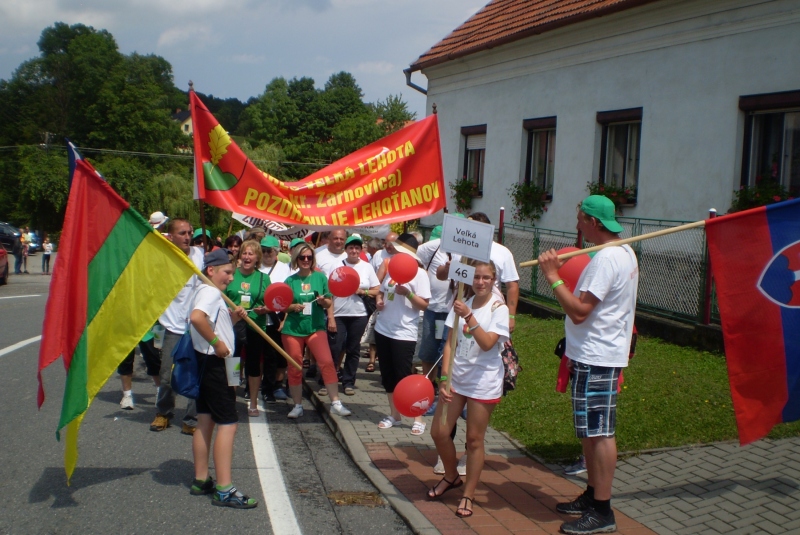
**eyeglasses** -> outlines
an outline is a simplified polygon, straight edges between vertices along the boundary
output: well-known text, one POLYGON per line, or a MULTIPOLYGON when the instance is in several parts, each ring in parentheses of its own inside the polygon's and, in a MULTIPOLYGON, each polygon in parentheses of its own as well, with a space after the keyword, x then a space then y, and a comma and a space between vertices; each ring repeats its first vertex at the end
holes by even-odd
POLYGON ((275 250, 272 248, 262 248, 262 253, 267 254, 273 254, 271 253, 275 250))
POLYGON ((305 255, 301 256, 297 256, 298 260, 303 261, 309 261, 313 260, 313 256, 309 255, 305 255))

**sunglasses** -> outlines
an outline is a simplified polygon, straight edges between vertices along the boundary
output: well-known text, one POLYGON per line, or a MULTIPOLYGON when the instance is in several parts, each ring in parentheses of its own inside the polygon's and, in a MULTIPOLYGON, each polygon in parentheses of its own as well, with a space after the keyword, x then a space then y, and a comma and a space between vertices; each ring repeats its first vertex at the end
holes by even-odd
POLYGON ((267 254, 273 254, 271 253, 275 250, 272 248, 262 248, 262 253, 267 254))
POLYGON ((303 261, 309 261, 313 260, 313 256, 309 255, 305 255, 301 256, 297 256, 298 260, 303 261))

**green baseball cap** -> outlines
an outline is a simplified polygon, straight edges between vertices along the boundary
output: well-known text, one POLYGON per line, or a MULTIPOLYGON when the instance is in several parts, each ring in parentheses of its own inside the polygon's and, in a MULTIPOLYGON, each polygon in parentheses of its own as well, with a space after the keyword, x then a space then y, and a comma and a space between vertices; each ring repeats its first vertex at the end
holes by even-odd
POLYGON ((270 235, 263 237, 260 243, 260 246, 266 248, 280 248, 280 243, 277 237, 270 235))
MULTIPOLYGON (((195 230, 192 236, 193 240, 201 236, 202 232, 202 229, 198 229, 196 230, 195 230)), ((205 233, 208 238, 212 238, 210 230, 206 229, 205 233)))
POLYGON ((290 250, 293 249, 295 248, 293 247, 306 242, 301 238, 294 238, 290 243, 290 250))
POLYGON ((442 230, 442 225, 437 225, 439 226, 434 227, 432 231, 429 239, 432 240, 441 238, 442 230))
POLYGON ((597 219, 601 222, 606 229, 613 233, 623 232, 623 228, 615 219, 616 208, 612 200, 603 195, 592 195, 583 200, 580 210, 588 215, 597 219))
POLYGON ((358 245, 363 246, 363 240, 360 235, 356 234, 352 235, 346 239, 345 246, 349 245, 352 243, 358 243, 358 245))

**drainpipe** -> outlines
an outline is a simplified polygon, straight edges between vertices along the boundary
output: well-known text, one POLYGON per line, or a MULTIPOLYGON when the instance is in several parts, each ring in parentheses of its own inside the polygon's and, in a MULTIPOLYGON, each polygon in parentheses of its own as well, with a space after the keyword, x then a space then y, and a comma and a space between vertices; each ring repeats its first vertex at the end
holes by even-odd
POLYGON ((406 77, 406 84, 410 87, 427 96, 427 90, 416 84, 411 81, 412 72, 410 68, 403 69, 406 77))

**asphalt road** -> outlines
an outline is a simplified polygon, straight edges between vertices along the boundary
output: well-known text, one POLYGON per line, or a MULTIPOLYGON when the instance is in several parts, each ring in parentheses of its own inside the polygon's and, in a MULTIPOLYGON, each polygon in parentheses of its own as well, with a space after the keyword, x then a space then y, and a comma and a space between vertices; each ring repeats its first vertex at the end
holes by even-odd
MULTIPOLYGON (((55 439, 62 398, 65 372, 60 359, 42 373, 47 399, 40 412, 36 407, 38 340, 9 351, 10 346, 40 336, 50 277, 40 275, 36 256, 29 263, 30 275, 11 276, 8 286, 0 287, 0 367, 2 374, 0 428, 0 480, 5 500, 0 511, 0 534, 170 533, 291 533, 294 525, 303 534, 360 533, 410 533, 409 529, 384 500, 377 506, 351 505, 360 496, 347 493, 375 493, 375 489, 357 468, 307 401, 305 416, 297 422, 286 419, 290 404, 268 405, 267 416, 250 425, 244 400, 239 400, 240 423, 235 444, 232 479, 239 489, 260 500, 257 509, 241 511, 211 506, 209 497, 192 497, 188 491, 193 476, 191 438, 180 434, 179 424, 157 434, 148 430, 155 413, 155 389, 136 358, 134 385, 135 411, 119 410, 120 384, 114 375, 93 402, 80 429, 78 466, 68 487, 63 466, 63 445, 55 439), (273 443, 277 466, 264 464, 262 451, 269 451, 268 443, 273 443), (262 487, 273 497, 266 505, 262 487)), ((185 405, 179 397, 179 411, 185 405)))

